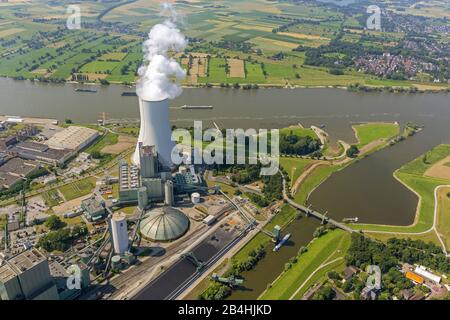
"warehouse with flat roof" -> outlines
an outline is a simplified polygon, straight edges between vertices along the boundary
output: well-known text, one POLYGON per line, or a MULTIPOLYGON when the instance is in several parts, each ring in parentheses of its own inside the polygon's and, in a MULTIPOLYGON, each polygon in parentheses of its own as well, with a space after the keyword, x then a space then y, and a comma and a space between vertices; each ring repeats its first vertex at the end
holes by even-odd
POLYGON ((56 133, 45 143, 50 147, 56 149, 69 149, 78 151, 82 149, 94 141, 99 136, 99 132, 96 130, 84 127, 75 126, 71 126, 61 131, 56 133))

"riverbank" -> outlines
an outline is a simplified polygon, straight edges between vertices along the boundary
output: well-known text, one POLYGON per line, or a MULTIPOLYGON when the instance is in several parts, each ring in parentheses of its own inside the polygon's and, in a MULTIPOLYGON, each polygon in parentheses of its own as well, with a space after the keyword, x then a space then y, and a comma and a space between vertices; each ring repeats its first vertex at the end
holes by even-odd
POLYGON ((406 164, 394 173, 394 177, 407 188, 417 196, 418 202, 414 223, 408 226, 379 225, 365 224, 359 224, 354 226, 366 232, 371 233, 376 237, 376 233, 385 233, 411 235, 425 234, 433 230, 435 223, 435 190, 440 186, 449 184, 450 180, 436 176, 427 176, 425 172, 450 155, 450 145, 439 145, 427 153, 406 164))
MULTIPOLYGON (((358 85, 358 83, 351 85, 298 85, 275 83, 251 84, 244 84, 242 83, 237 86, 229 85, 228 86, 218 83, 204 83, 200 84, 182 84, 182 88, 189 89, 201 88, 238 90, 251 91, 261 89, 288 89, 292 90, 299 89, 340 89, 352 92, 368 93, 379 92, 411 94, 420 93, 437 93, 450 92, 450 85, 438 85, 430 83, 408 83, 408 85, 401 86, 379 85, 358 85)), ((0 78, 11 79, 18 81, 23 81, 60 84, 65 83, 81 86, 101 86, 116 85, 132 87, 136 86, 136 82, 128 83, 129 82, 111 81, 106 83, 79 81, 70 80, 60 81, 54 81, 50 79, 43 79, 35 78, 31 79, 12 77, 0 77, 0 78)))
POLYGON ((346 267, 343 259, 350 245, 350 234, 342 230, 336 229, 334 230, 329 230, 326 234, 314 239, 304 248, 307 248, 291 259, 289 264, 286 264, 285 270, 276 278, 258 298, 262 300, 290 300, 294 299, 298 300, 302 298, 304 294, 311 285, 326 275, 329 270, 346 267))

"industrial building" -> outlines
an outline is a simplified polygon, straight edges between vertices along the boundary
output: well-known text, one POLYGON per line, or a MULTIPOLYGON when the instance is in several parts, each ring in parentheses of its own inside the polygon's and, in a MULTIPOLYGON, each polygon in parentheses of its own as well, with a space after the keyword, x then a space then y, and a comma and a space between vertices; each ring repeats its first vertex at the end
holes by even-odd
POLYGON ((86 218, 90 221, 93 222, 97 222, 107 216, 107 213, 105 201, 101 198, 96 196, 93 196, 93 197, 83 200, 81 204, 81 208, 84 210, 86 218))
POLYGON ((74 126, 69 126, 69 127, 59 132, 55 133, 55 135, 45 142, 50 148, 59 149, 68 149, 72 150, 79 151, 94 141, 99 136, 99 132, 96 130, 84 127, 74 126))
POLYGON ((2 300, 17 300, 21 299, 32 300, 58 300, 59 298, 57 289, 53 278, 50 273, 49 264, 46 258, 38 250, 34 249, 23 252, 18 255, 6 260, 0 268, 0 296, 2 300))
POLYGON ((26 161, 22 159, 14 157, 10 159, 2 164, 0 164, 0 189, 5 188, 7 189, 12 187, 18 183, 31 175, 38 170, 40 167, 39 163, 32 161, 26 161))
POLYGON ((422 266, 417 266, 414 271, 416 274, 433 282, 437 284, 439 284, 441 281, 441 277, 434 274, 426 269, 426 267, 422 266))
POLYGON ((75 155, 74 150, 64 149, 60 149, 50 148, 48 145, 40 143, 25 141, 27 142, 21 142, 17 144, 8 151, 12 154, 16 155, 24 159, 33 160, 55 165, 62 165, 75 155))
POLYGON ((145 239, 153 241, 171 241, 179 238, 185 234, 188 231, 190 223, 189 219, 186 215, 176 208, 164 206, 165 207, 158 207, 151 210, 146 214, 140 225, 140 233, 145 239))

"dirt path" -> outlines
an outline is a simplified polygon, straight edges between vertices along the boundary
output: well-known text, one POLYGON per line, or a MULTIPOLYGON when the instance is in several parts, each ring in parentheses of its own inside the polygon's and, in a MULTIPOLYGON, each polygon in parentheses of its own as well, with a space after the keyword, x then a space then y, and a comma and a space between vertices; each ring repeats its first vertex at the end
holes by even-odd
POLYGON ((328 162, 324 161, 318 161, 307 168, 297 179, 293 185, 291 189, 291 194, 293 197, 296 193, 299 187, 308 177, 316 168, 322 165, 328 165, 328 162))

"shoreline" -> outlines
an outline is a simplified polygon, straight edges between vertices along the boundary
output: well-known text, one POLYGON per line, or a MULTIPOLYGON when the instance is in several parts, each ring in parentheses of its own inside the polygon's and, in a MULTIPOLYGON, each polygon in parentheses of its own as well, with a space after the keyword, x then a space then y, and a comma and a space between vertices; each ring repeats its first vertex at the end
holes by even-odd
MULTIPOLYGON (((356 93, 401 93, 406 94, 429 93, 450 93, 450 86, 438 86, 434 89, 427 88, 427 90, 419 87, 424 85, 433 86, 433 84, 413 83, 409 86, 382 86, 362 85, 361 89, 352 91, 348 85, 297 85, 275 84, 255 84, 259 87, 248 89, 242 89, 246 84, 241 82, 239 88, 233 88, 232 84, 228 84, 230 87, 225 87, 217 83, 210 84, 206 83, 201 84, 183 84, 180 86, 184 89, 196 89, 200 88, 215 89, 227 89, 234 90, 253 91, 261 89, 287 89, 291 90, 302 89, 338 89, 356 93), (415 91, 410 91, 413 87, 415 91)), ((38 79, 16 78, 5 76, 0 76, 0 79, 8 79, 16 81, 28 81, 32 83, 59 84, 69 84, 89 87, 94 86, 99 87, 111 85, 129 87, 135 87, 137 82, 131 83, 111 82, 108 84, 102 84, 98 82, 82 82, 69 80, 59 81, 42 81, 38 79)))

